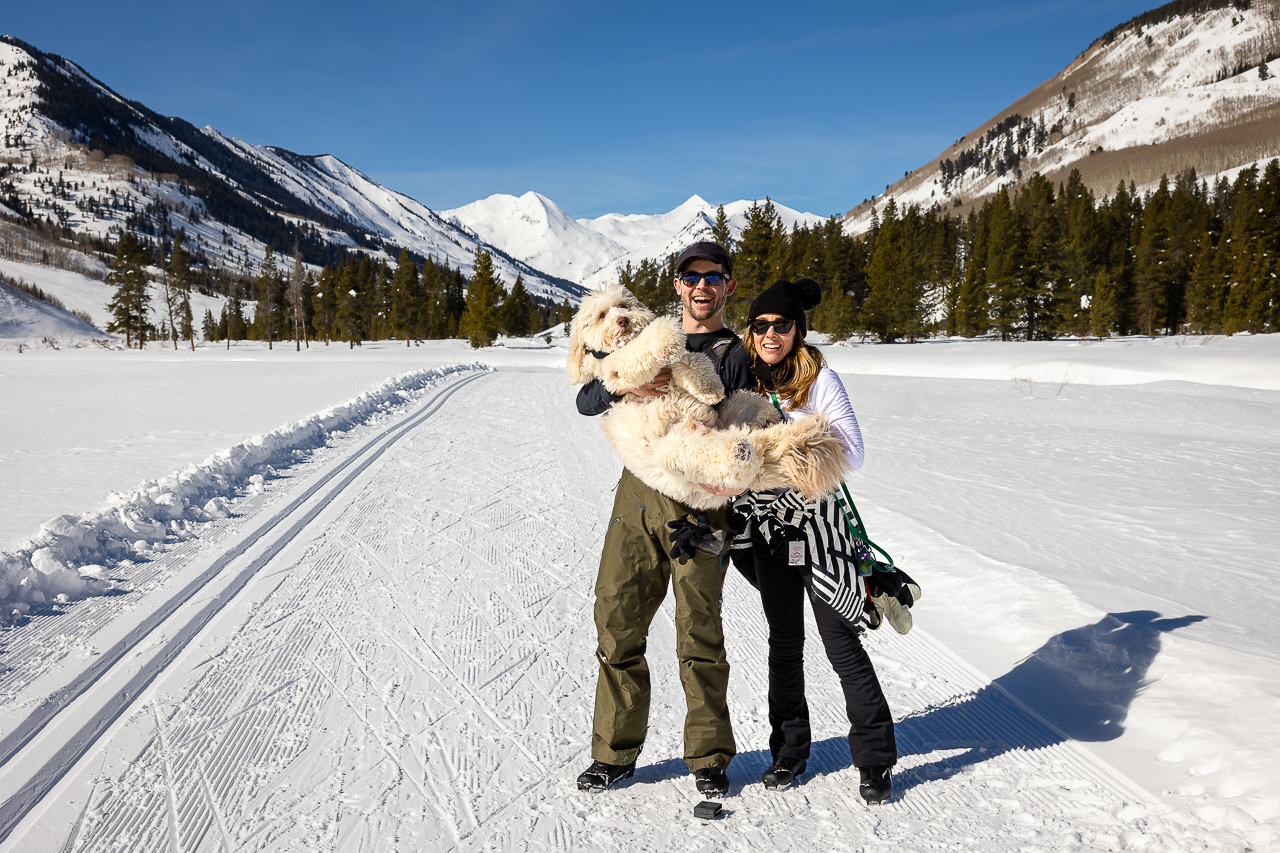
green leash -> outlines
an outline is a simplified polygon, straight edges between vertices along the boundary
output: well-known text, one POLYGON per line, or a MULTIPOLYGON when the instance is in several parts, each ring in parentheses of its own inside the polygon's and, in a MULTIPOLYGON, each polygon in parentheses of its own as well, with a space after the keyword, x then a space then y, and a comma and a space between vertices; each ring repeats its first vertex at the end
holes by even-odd
MULTIPOLYGON (((870 539, 846 484, 841 483, 842 499, 840 494, 834 494, 835 499, 851 535, 861 541, 884 557, 888 564, 872 559, 860 560, 859 571, 863 576, 868 576, 875 570, 890 572, 895 570, 893 558, 882 548, 870 539)), ((769 398, 785 423, 786 418, 776 394, 770 392, 769 398)))

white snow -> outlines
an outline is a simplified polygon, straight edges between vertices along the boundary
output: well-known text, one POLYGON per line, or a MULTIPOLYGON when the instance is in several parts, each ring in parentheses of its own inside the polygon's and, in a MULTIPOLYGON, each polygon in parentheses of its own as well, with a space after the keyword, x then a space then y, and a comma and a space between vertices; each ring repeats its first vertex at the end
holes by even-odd
POLYGON ((37 537, 15 550, 51 576, 21 571, 51 599, 3 633, 0 748, 33 711, 139 625, 153 633, 102 676, 103 702, 134 666, 156 677, 113 723, 90 689, 0 769, 0 801, 19 790, 70 732, 101 719, 103 731, 0 849, 498 849, 616 849, 1268 850, 1280 840, 1280 770, 1272 759, 1280 728, 1280 595, 1275 589, 1280 467, 1280 338, 1243 336, 1067 343, 944 342, 822 347, 850 391, 868 446, 867 466, 849 482, 871 531, 924 586, 911 636, 872 634, 867 640, 899 723, 898 796, 871 811, 853 793, 838 687, 816 642, 807 649, 816 752, 803 785, 771 795, 757 781, 767 761, 764 622, 745 582, 729 577, 724 608, 733 670, 731 705, 739 746, 726 818, 703 824, 689 815, 697 795, 679 760, 681 707, 668 602, 650 637, 655 703, 636 780, 598 797, 576 792, 572 779, 588 762, 595 645, 590 592, 618 465, 593 420, 578 416, 562 372, 564 347, 514 339, 475 354, 457 342, 269 353, 258 344, 226 350, 0 352, 0 399, 22 401, 21 417, 0 417, 0 519, 59 489, 67 530, 32 519, 0 541, 37 537), (279 548, 232 563, 162 625, 146 621, 151 612, 277 512, 279 548), (305 486, 380 441, 386 455, 291 510, 305 486), (410 421, 418 405, 474 371, 438 376, 433 368, 478 358, 495 367, 410 421), (117 555, 75 533, 133 523, 139 540, 117 555), (168 652, 197 608, 222 607, 175 658, 168 652), (397 373, 352 409, 305 417, 397 373), (104 473, 132 514, 100 509, 104 473), (108 460, 95 480, 78 469, 92 457, 108 460), (289 527, 310 505, 314 520, 289 527))
POLYGON ((93 339, 103 337, 103 333, 69 312, 24 293, 0 285, 0 340, 17 340, 29 345, 51 341, 61 341, 73 344, 79 342, 87 343, 93 339))
POLYGON ((101 574, 98 564, 146 554, 159 543, 184 540, 193 535, 192 523, 227 517, 226 501, 249 482, 251 491, 262 484, 264 471, 274 474, 274 467, 288 465, 301 453, 324 443, 331 432, 346 429, 387 407, 400 404, 453 372, 480 369, 479 365, 416 370, 384 381, 357 397, 222 450, 197 463, 189 464, 173 474, 145 482, 128 492, 113 493, 103 508, 78 515, 62 514, 42 524, 38 534, 0 554, 0 626, 29 611, 30 606, 57 595, 75 596, 91 591, 91 581, 78 581, 74 570, 89 565, 92 577, 101 574))
MULTIPOLYGON (((1177 17, 1142 30, 1122 31, 1110 45, 1097 43, 1043 85, 1056 97, 1027 118, 1052 126, 1056 120, 1064 123, 1064 136, 1038 153, 1031 149, 1020 167, 1025 177, 1037 171, 1046 174, 1066 167, 1096 150, 1113 151, 1162 143, 1202 134, 1262 115, 1253 112, 1280 103, 1280 74, 1261 80, 1256 63, 1235 76, 1216 79, 1246 56, 1254 58, 1280 49, 1280 7, 1273 2, 1257 2, 1246 12, 1231 6, 1193 16, 1177 17), (1075 86, 1077 77, 1068 76, 1083 70, 1090 89, 1079 91, 1075 109, 1069 109, 1066 92, 1058 93, 1059 84, 1075 86)), ((987 196, 1012 181, 1012 177, 970 170, 944 191, 936 164, 924 176, 914 175, 888 192, 899 206, 945 204, 952 195, 967 201, 987 196)), ((1207 168, 1202 162, 1197 174, 1212 185, 1220 176, 1232 180, 1243 167, 1262 165, 1280 155, 1280 141, 1272 140, 1270 147, 1260 142, 1255 156, 1240 155, 1231 168, 1207 168)), ((863 233, 870 227, 871 210, 845 222, 849 233, 863 233)), ((939 158, 952 158, 975 144, 972 138, 948 148, 939 158)), ((1154 191, 1156 182, 1137 186, 1140 192, 1154 191)), ((882 208, 886 197, 880 197, 876 206, 882 208)))
MULTIPOLYGON (((573 220, 549 198, 531 191, 519 197, 499 193, 453 210, 443 211, 441 215, 533 266, 594 289, 614 282, 627 262, 634 267, 646 259, 661 263, 694 242, 710 239, 718 207, 695 195, 669 212, 658 214, 607 214, 597 218, 573 220)), ((747 223, 746 213, 755 201, 741 200, 723 205, 733 238, 739 238, 747 223)), ((797 211, 775 202, 774 207, 783 226, 789 230, 797 224, 812 226, 823 221, 821 216, 797 211)))

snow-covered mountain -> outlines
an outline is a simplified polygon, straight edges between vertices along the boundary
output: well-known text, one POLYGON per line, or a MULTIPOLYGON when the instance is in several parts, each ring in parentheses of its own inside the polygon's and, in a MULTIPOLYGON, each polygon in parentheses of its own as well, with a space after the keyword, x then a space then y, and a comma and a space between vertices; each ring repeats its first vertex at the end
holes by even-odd
MULTIPOLYGON (((517 197, 500 193, 462 207, 441 212, 441 216, 471 232, 486 242, 503 248, 513 258, 588 287, 598 287, 616 281, 619 272, 627 262, 637 265, 642 259, 663 260, 696 241, 710 239, 718 207, 695 195, 669 212, 657 214, 607 214, 594 219, 573 219, 551 200, 533 191, 517 197)), ((740 236, 747 223, 747 212, 756 201, 742 200, 723 205, 734 237, 740 236)), ((775 210, 785 226, 818 224, 823 218, 811 213, 803 213, 773 202, 775 210)))
MULTIPOLYGON (((199 260, 253 273, 268 244, 287 254, 296 246, 310 264, 334 260, 341 251, 356 248, 393 260, 401 247, 469 272, 482 241, 411 198, 382 186, 332 155, 304 156, 276 147, 255 145, 175 118, 158 115, 141 104, 124 99, 70 61, 6 36, 0 39, 0 202, 10 213, 48 220, 84 237, 113 239, 126 229, 154 238, 185 228, 199 260)), ((508 287, 522 273, 531 292, 558 300, 578 295, 582 288, 507 256, 500 246, 488 246, 508 287)))
POLYGON ((893 197, 897 204, 962 208, 1037 171, 1059 182, 1075 167, 1096 195, 1113 194, 1118 181, 1133 181, 1139 189, 1152 188, 1160 178, 1194 166, 1200 178, 1232 177, 1242 168, 1280 156, 1280 51, 1280 0, 1202 0, 1194 3, 1184 0, 1147 12, 1105 34, 1060 72, 943 151, 939 157, 888 187, 885 194, 857 205, 846 216, 846 229, 858 233, 870 226, 871 211, 893 197))

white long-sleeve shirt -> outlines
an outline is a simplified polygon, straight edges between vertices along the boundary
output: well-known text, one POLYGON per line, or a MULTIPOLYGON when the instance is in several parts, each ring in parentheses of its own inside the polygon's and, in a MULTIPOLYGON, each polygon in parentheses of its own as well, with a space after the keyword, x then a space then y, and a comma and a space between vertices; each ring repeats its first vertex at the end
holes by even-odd
POLYGON ((822 413, 827 417, 838 437, 842 440, 846 457, 852 470, 860 469, 864 461, 864 449, 862 435, 852 406, 842 382, 837 373, 828 367, 823 366, 810 389, 807 404, 804 408, 792 409, 782 400, 783 410, 789 422, 809 414, 822 413))

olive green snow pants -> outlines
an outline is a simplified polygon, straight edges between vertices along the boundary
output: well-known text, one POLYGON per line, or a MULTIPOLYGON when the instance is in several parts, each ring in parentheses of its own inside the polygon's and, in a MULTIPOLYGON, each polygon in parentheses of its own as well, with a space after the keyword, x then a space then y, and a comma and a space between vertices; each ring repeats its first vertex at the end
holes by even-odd
MULTIPOLYGON (((728 551, 716 556, 699 549, 694 557, 683 562, 669 559, 669 521, 687 517, 695 521, 698 512, 651 489, 625 468, 616 491, 614 507, 605 538, 596 586, 595 620, 598 634, 599 675, 595 703, 591 757, 614 765, 633 763, 646 737, 650 700, 650 675, 645 655, 649 627, 671 584, 675 595, 676 648, 687 706, 684 733, 684 760, 691 772, 706 767, 726 768, 737 752, 726 702, 729 674, 721 618, 721 597, 728 551)), ((725 511, 707 512, 713 529, 725 530, 725 511)))

